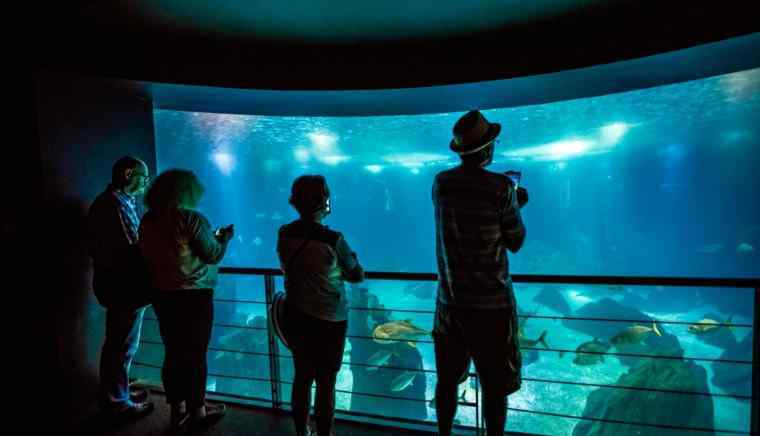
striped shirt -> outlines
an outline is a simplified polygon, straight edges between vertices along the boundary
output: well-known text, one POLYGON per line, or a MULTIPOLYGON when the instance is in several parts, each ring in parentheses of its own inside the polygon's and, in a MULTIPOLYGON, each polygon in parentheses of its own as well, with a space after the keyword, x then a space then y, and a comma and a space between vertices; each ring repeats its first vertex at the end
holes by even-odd
POLYGON ((89 209, 88 222, 88 248, 96 268, 106 271, 119 272, 131 269, 134 255, 134 246, 138 240, 138 229, 140 221, 140 217, 134 197, 128 195, 116 189, 113 185, 108 185, 105 191, 100 194, 93 202, 89 209))
POLYGON ((526 232, 520 213, 514 184, 507 176, 480 168, 459 166, 436 175, 432 190, 432 197, 435 211, 436 231, 436 252, 439 277, 438 304, 472 308, 496 308, 513 307, 515 303, 509 270, 506 249, 516 252, 522 245, 526 232))
POLYGON ((113 194, 116 198, 118 203, 120 221, 125 235, 129 241, 129 243, 133 245, 138 242, 138 230, 140 222, 137 212, 135 198, 121 191, 113 190, 113 194))

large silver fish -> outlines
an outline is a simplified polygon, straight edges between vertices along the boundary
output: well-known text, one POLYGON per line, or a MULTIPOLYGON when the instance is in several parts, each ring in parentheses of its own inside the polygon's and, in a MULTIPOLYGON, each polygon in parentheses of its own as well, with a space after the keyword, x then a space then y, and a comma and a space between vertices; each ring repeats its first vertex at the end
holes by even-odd
POLYGON ((380 366, 385 365, 393 355, 397 355, 398 354, 388 349, 381 349, 376 352, 369 357, 367 363, 374 366, 367 367, 367 371, 374 371, 378 370, 380 366))
POLYGON ((403 390, 410 386, 414 379, 418 374, 417 372, 412 372, 406 371, 393 379, 391 382, 391 391, 398 392, 403 390))

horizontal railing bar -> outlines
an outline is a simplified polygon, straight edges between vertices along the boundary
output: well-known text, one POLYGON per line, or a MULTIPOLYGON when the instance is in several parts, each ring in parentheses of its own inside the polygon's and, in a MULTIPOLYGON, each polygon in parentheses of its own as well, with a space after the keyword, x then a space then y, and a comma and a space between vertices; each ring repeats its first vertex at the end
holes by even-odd
POLYGON ((217 323, 213 323, 213 326, 228 328, 234 328, 252 330, 267 331, 267 327, 260 327, 243 325, 235 324, 217 323))
POLYGON ((580 275, 533 275, 513 274, 511 276, 514 283, 565 284, 612 285, 652 286, 691 287, 719 287, 742 288, 753 288, 760 283, 760 279, 722 278, 705 278, 671 277, 642 276, 638 277, 624 276, 602 276, 580 275))
POLYGON ((519 412, 564 418, 586 421, 602 422, 607 423, 624 425, 628 425, 648 427, 675 430, 683 430, 703 432, 712 432, 734 434, 740 434, 745 435, 751 433, 743 431, 712 428, 690 427, 665 424, 649 423, 627 421, 604 418, 587 417, 563 414, 554 412, 540 411, 508 407, 508 410, 519 412))
MULTIPOLYGON (((243 376, 238 376, 222 374, 208 372, 207 374, 208 376, 232 379, 244 380, 266 382, 271 382, 271 380, 267 378, 263 378, 243 376)), ((132 363, 133 365, 147 367, 157 369, 162 369, 162 367, 158 365, 155 365, 139 361, 133 361, 132 363)))
MULTIPOLYGON (((664 325, 707 325, 717 327, 746 328, 752 329, 753 325, 749 324, 719 323, 708 323, 684 321, 674 321, 654 319, 644 320, 607 318, 573 317, 569 316, 533 315, 523 315, 517 314, 518 318, 533 319, 567 320, 601 322, 614 322, 638 324, 648 324, 653 322, 664 325)), ((434 314, 434 311, 422 310, 400 309, 385 308, 381 309, 375 308, 354 307, 348 306, 348 310, 371 311, 389 311, 403 313, 411 313, 434 314)), ((215 323, 214 326, 229 328, 237 328, 255 330, 267 330, 267 327, 242 326, 244 325, 215 323)), ((157 318, 151 317, 143 317, 144 320, 158 322, 157 318)))
MULTIPOLYGON (((684 356, 676 356, 654 355, 630 353, 612 353, 604 352, 582 351, 567 349, 528 347, 521 347, 522 350, 531 350, 543 352, 556 352, 582 354, 590 354, 610 356, 638 357, 643 358, 674 360, 685 360, 728 363, 741 364, 752 364, 752 361, 704 358, 684 356)), ((432 340, 425 340, 419 339, 413 340, 403 339, 383 338, 382 341, 405 342, 434 343, 432 340)), ((346 335, 347 338, 374 340, 375 338, 371 336, 355 335, 346 335)))
POLYGON ((689 391, 676 390, 652 388, 618 385, 611 385, 586 382, 578 382, 559 380, 538 379, 538 378, 523 377, 521 380, 540 383, 574 385, 584 387, 592 387, 616 389, 644 391, 673 394, 693 395, 697 396, 718 397, 722 397, 749 400, 753 397, 747 395, 733 394, 724 394, 707 392, 689 391))
MULTIPOLYGON (((374 365, 367 363, 354 362, 350 362, 342 361, 342 365, 371 368, 383 368, 393 370, 413 372, 426 373, 434 374, 438 372, 432 369, 418 368, 419 369, 397 367, 393 366, 385 365, 374 365)), ((468 376, 472 375, 473 377, 476 373, 469 373, 468 376)))
POLYGON ((557 352, 579 354, 586 354, 610 356, 615 356, 632 357, 652 359, 677 360, 684 360, 697 361, 712 362, 727 363, 747 365, 752 365, 752 361, 738 360, 705 358, 686 356, 654 355, 631 353, 613 353, 605 352, 583 351, 564 349, 547 348, 527 347, 520 347, 521 350, 530 350, 542 352, 557 352))
MULTIPOLYGON (((336 393, 342 393, 360 396, 380 398, 395 400, 399 400, 417 402, 429 403, 433 399, 426 399, 402 397, 398 397, 390 395, 369 393, 363 392, 355 392, 346 390, 336 389, 336 393)), ((461 401, 456 404, 472 407, 476 405, 476 403, 472 402, 461 401)))
MULTIPOLYGON (((253 330, 265 331, 268 329, 265 327, 261 327, 249 326, 234 324, 216 323, 211 324, 216 327, 231 328, 236 328, 240 329, 253 330)), ((146 321, 158 322, 158 319, 154 317, 144 317, 143 320, 146 321)))
POLYGON ((238 376, 225 374, 215 373, 208 372, 207 376, 216 377, 230 379, 243 380, 254 381, 265 382, 269 383, 272 381, 268 378, 253 377, 245 376, 238 376))
MULTIPOLYGON (((556 316, 548 315, 521 314, 517 314, 518 318, 531 319, 568 320, 608 322, 634 323, 645 324, 654 322, 665 325, 708 325, 718 327, 730 327, 753 328, 752 324, 716 323, 706 323, 686 321, 674 321, 655 319, 642 320, 632 319, 601 318, 591 317, 556 316)), ((434 314, 436 312, 429 310, 404 309, 384 308, 375 308, 347 306, 347 310, 366 311, 412 313, 434 314)))
POLYGON ((142 362, 136 360, 132 360, 132 365, 140 366, 157 369, 162 369, 162 366, 158 365, 151 364, 142 362))
POLYGON ((284 275, 280 269, 268 268, 237 267, 231 267, 223 266, 218 268, 218 272, 222 274, 254 275, 262 276, 266 275, 279 276, 284 275))
MULTIPOLYGON (((222 348, 218 347, 209 347, 208 350, 211 351, 217 351, 233 353, 238 354, 251 355, 260 356, 264 356, 268 357, 270 355, 267 353, 242 350, 238 350, 222 348)), ((147 339, 141 339, 139 343, 144 343, 152 345, 157 345, 164 346, 163 342, 155 341, 147 339)))
POLYGON ((562 316, 540 315, 522 315, 518 314, 518 318, 533 319, 567 320, 605 322, 616 322, 627 323, 646 324, 654 322, 665 325, 708 325, 718 327, 730 327, 753 328, 752 324, 717 323, 710 323, 683 321, 674 321, 655 319, 644 320, 626 319, 607 318, 585 317, 562 316))
POLYGON ((403 309, 381 308, 375 308, 361 307, 347 306, 347 310, 363 311, 367 311, 386 312, 390 311, 402 313, 414 313, 429 314, 433 314, 436 312, 432 310, 416 309, 403 309))
POLYGON ((214 298, 213 301, 216 302, 224 302, 235 303, 254 304, 267 304, 266 301, 252 300, 248 300, 228 299, 214 298))
MULTIPOLYGON (((752 361, 724 359, 701 358, 697 357, 683 356, 653 355, 633 353, 612 353, 564 349, 529 347, 521 347, 521 350, 529 350, 543 352, 560 352, 565 353, 631 357, 652 359, 675 360, 686 360, 725 363, 747 365, 753 365, 752 361)), ((265 353, 261 353, 245 351, 238 351, 213 347, 208 348, 212 351, 218 351, 247 354, 269 356, 265 353)), ((164 345, 160 342, 143 339, 139 342, 155 345, 164 345)), ((417 371, 409 368, 391 368, 387 366, 377 366, 378 368, 383 367, 393 369, 417 371)), ((346 336, 351 338, 372 339, 372 337, 360 336, 346 336)), ((352 364, 359 366, 376 366, 357 362, 352 364)), ((292 359, 292 356, 284 355, 277 355, 273 357, 287 358, 292 359)), ((386 339, 395 341, 408 342, 407 340, 395 339, 386 339)), ((435 371, 422 369, 421 372, 433 372, 435 371)), ((427 343, 433 341, 421 341, 419 340, 415 342, 423 342, 427 343)), ((347 361, 342 363, 348 364, 347 361)))
MULTIPOLYGON (((342 393, 360 396, 374 397, 378 398, 382 398, 394 400, 400 400, 418 402, 422 402, 429 403, 433 399, 423 399, 417 398, 399 397, 390 395, 373 393, 358 392, 354 391, 349 391, 341 389, 336 389, 335 392, 338 393, 342 393)), ((476 403, 472 402, 462 401, 458 401, 457 404, 462 405, 469 407, 475 407, 476 403)), ((284 380, 279 380, 279 383, 290 385, 293 385, 293 382, 284 380)))
MULTIPOLYGON (((234 394, 225 392, 211 391, 207 391, 208 395, 216 397, 225 397, 246 400, 260 401, 262 402, 271 403, 271 398, 267 398, 238 394, 234 394)), ((165 394, 165 390, 162 384, 155 384, 149 383, 140 385, 148 388, 153 391, 164 392, 165 394)), ((267 407, 265 408, 269 409, 272 407, 267 407)))
MULTIPOLYGON (((433 341, 431 340, 416 339, 412 340, 406 339, 384 338, 383 337, 382 341, 405 342, 433 343, 433 341)), ((365 339, 372 340, 376 339, 372 336, 358 335, 346 335, 346 338, 355 339, 365 339)))
MULTIPOLYGON (((643 276, 601 276, 579 275, 541 275, 511 274, 512 281, 516 283, 565 284, 612 285, 649 285, 699 287, 717 287, 754 288, 760 286, 760 278, 747 278, 667 277, 643 276)), ((366 271, 365 278, 373 279, 419 281, 438 281, 437 273, 384 272, 366 271)), ((283 276, 281 269, 236 267, 220 267, 219 272, 226 274, 262 275, 283 276)))
POLYGON ((267 398, 257 397, 245 395, 235 394, 223 392, 213 391, 208 391, 208 393, 214 396, 226 397, 245 400, 261 401, 262 402, 271 403, 271 398, 267 398))

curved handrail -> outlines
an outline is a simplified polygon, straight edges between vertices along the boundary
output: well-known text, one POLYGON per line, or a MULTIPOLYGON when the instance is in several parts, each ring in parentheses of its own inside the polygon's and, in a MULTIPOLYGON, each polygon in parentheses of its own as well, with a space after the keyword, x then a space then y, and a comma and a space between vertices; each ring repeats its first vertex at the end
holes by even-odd
MULTIPOLYGON (((701 287, 760 288, 760 278, 726 278, 690 277, 638 276, 603 276, 581 275, 553 275, 511 274, 512 281, 516 283, 569 284, 612 285, 639 285, 701 287)), ((365 278, 370 279, 416 281, 436 281, 439 277, 434 273, 365 271, 365 278)), ((219 272, 223 274, 235 274, 283 276, 281 269, 265 268, 233 267, 220 267, 219 272)))

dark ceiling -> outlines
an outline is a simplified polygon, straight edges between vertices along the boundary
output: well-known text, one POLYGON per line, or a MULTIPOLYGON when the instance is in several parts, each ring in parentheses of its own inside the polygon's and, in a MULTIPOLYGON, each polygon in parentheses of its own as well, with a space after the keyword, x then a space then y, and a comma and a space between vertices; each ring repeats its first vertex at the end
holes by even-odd
POLYGON ((246 0, 147 0, 85 1, 69 1, 60 6, 41 5, 35 14, 37 29, 30 53, 39 69, 65 70, 148 81, 269 89, 376 89, 470 82, 508 78, 562 70, 634 58, 664 52, 760 31, 760 17, 750 1, 596 0, 425 0, 407 1, 307 0, 261 1, 246 0))

